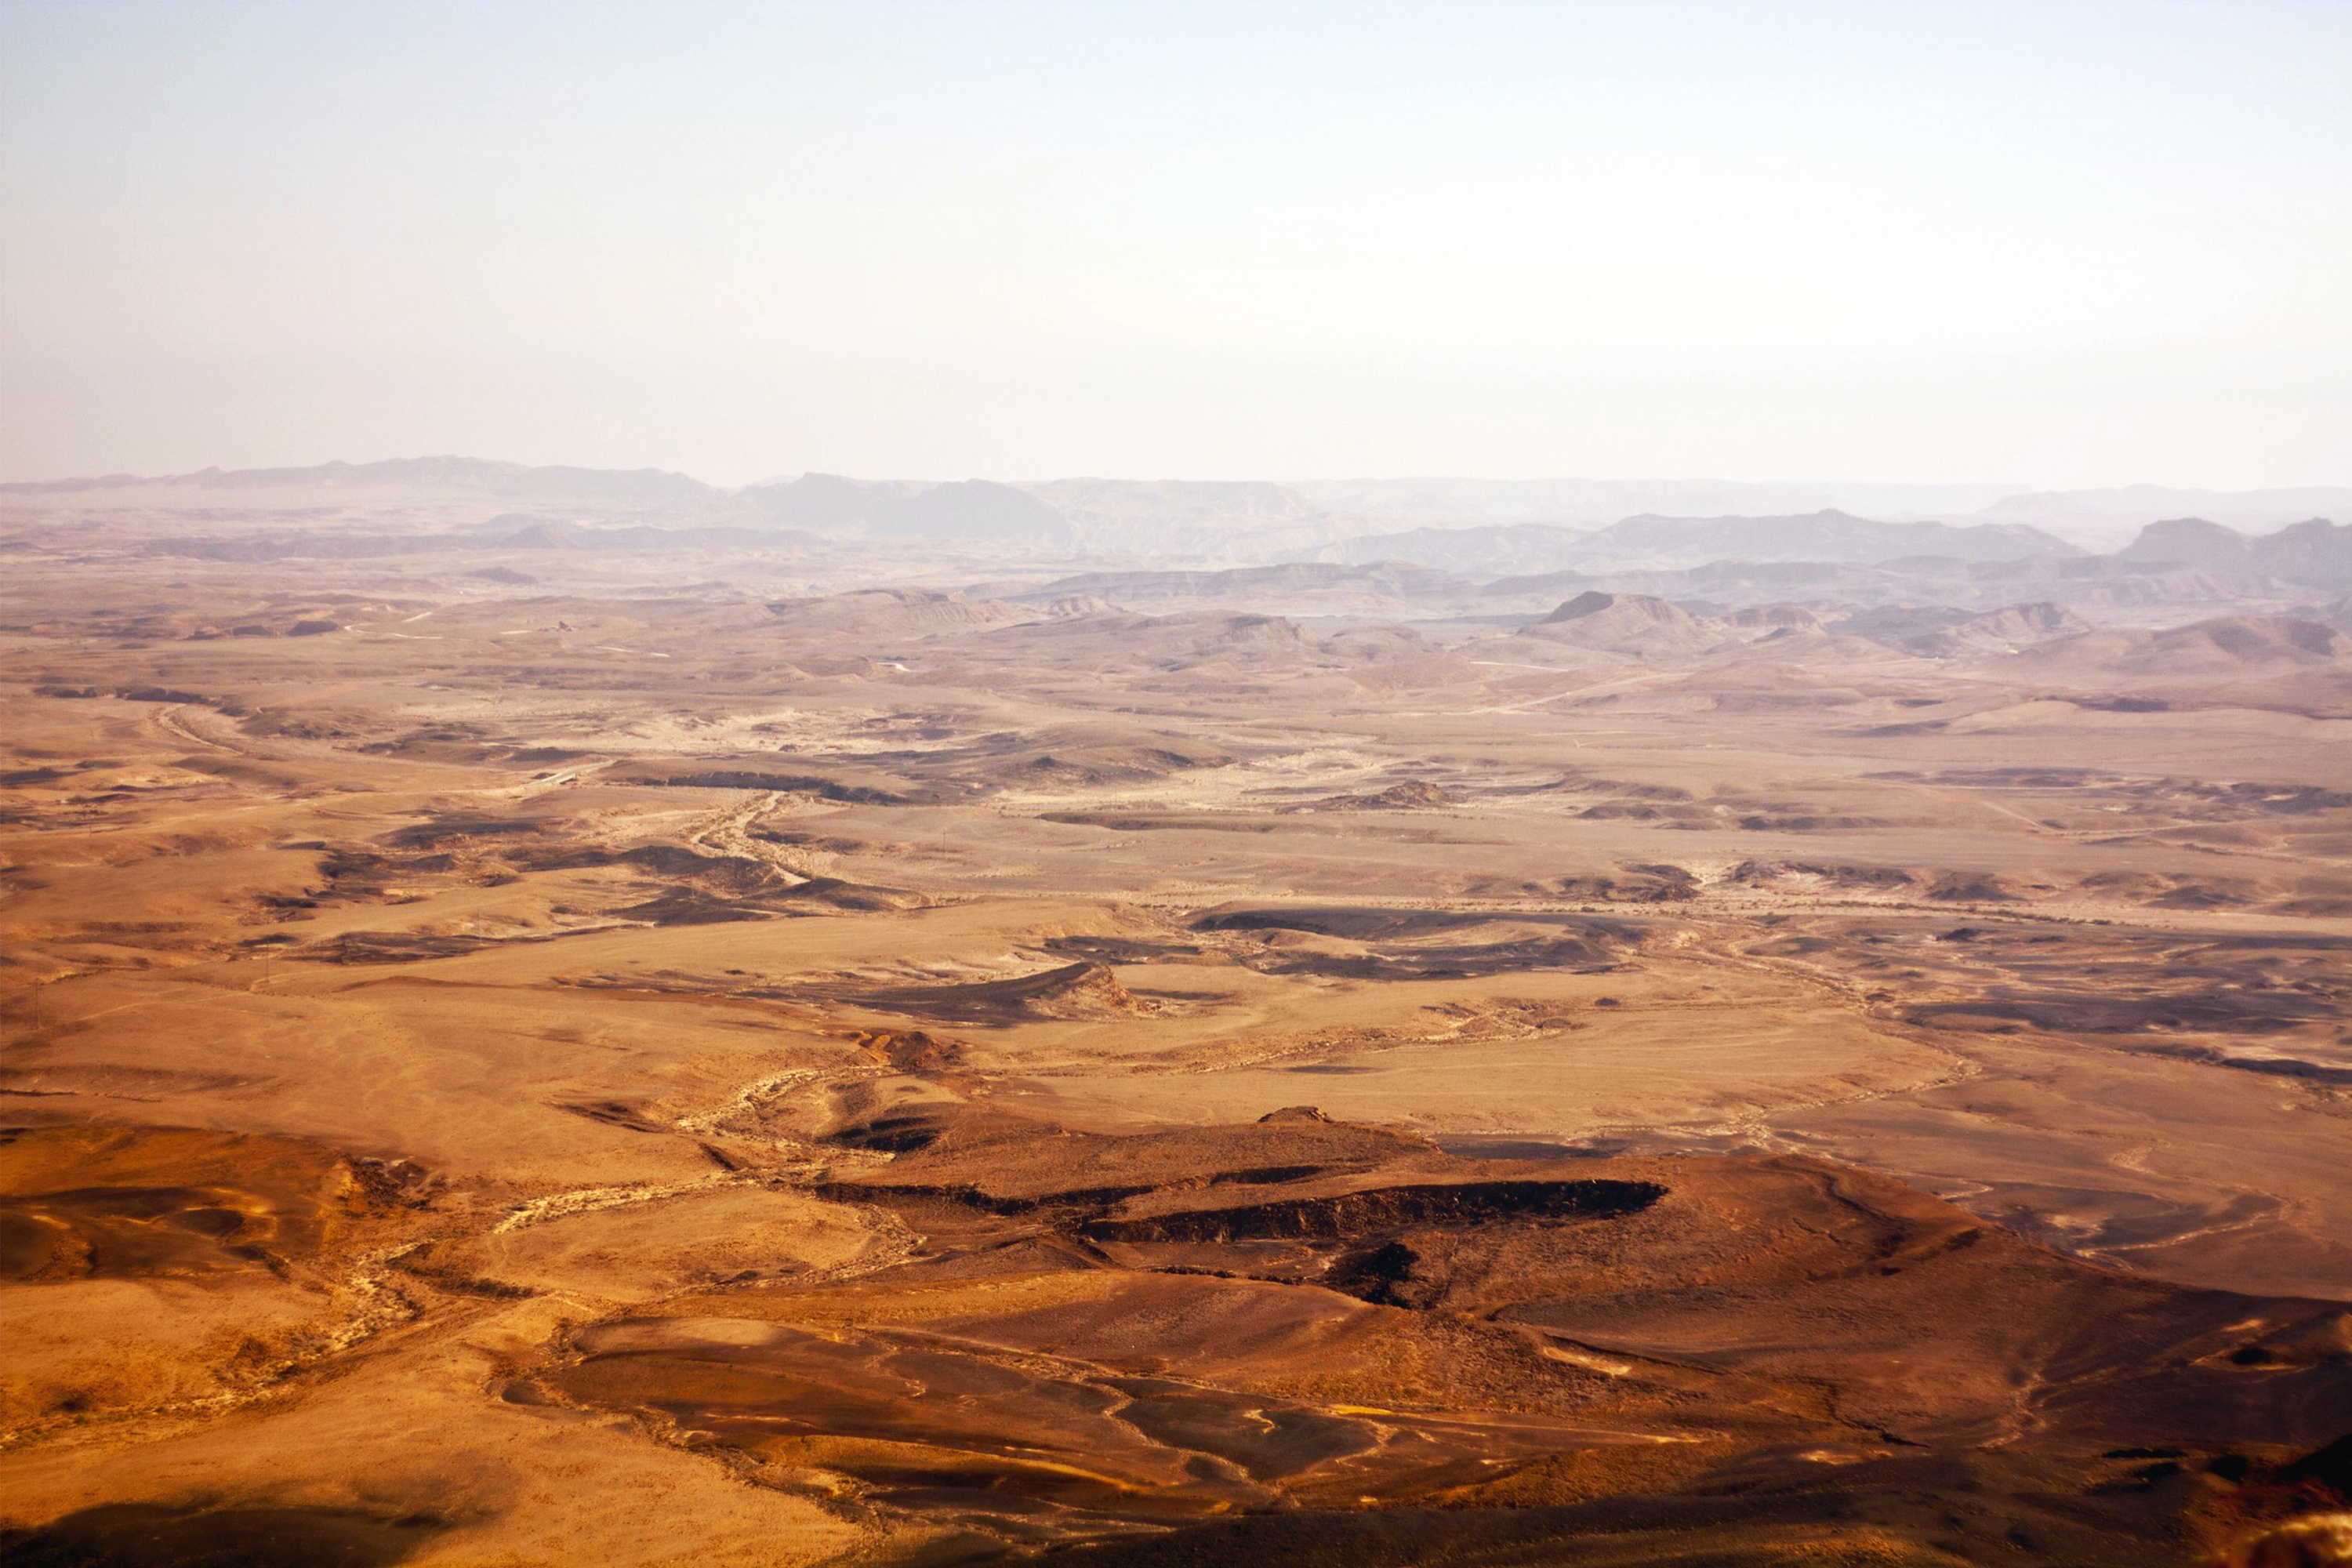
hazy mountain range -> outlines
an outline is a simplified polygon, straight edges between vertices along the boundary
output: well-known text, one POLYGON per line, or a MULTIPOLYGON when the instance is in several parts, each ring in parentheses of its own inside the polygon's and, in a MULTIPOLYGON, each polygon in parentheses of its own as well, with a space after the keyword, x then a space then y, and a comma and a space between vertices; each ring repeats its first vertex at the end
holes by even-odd
POLYGON ((2084 553, 2078 547, 2042 530, 2017 523, 1955 524, 1938 521, 1887 521, 1861 518, 1833 510, 1801 515, 1686 517, 1639 514, 1591 531, 1538 524, 1490 524, 1452 529, 1427 527, 1394 533, 1360 535, 1318 552, 1317 558, 1358 563, 1399 559, 1475 574, 1584 569, 1623 570, 1670 569, 1735 558, 1760 562, 1812 561, 1864 563, 1913 556, 1938 556, 1962 561, 2008 560, 2040 554, 2071 556, 2084 553))
MULTIPOLYGON (((866 480, 814 473, 727 489, 663 469, 612 470, 440 457, 148 477, 124 475, 0 485, 0 507, 163 512, 212 522, 328 521, 346 508, 368 507, 374 523, 406 508, 420 525, 680 528, 736 531, 801 531, 815 538, 981 542, 1026 552, 1222 565, 1301 560, 1359 563, 1391 559, 1473 574, 1679 568, 1713 561, 1876 563, 1919 555, 1982 562, 2115 550, 2149 524, 2194 518, 2210 530, 2134 543, 2135 558, 2242 570, 2293 552, 2227 542, 2316 518, 2352 518, 2352 486, 2218 493, 2154 488, 2048 492, 1994 486, 1417 479, 1297 482, 1067 479, 1035 482, 866 480)), ((593 547, 597 541, 573 533, 568 547, 593 547)))

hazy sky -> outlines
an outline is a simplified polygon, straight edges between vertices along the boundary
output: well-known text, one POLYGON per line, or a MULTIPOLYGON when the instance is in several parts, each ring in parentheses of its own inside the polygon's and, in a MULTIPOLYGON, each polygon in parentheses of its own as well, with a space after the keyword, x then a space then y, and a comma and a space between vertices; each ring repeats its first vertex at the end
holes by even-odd
POLYGON ((2352 481, 2352 0, 2021 0, 1486 5, 552 4, 0 2, 0 470, 11 479, 451 453, 686 470, 721 483, 810 469, 900 477, 1489 475, 2269 485, 2352 481))

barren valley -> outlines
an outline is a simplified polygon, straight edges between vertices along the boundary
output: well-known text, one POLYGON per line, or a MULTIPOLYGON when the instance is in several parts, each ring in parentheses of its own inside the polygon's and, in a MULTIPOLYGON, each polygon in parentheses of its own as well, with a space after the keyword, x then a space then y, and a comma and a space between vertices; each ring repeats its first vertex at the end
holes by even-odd
POLYGON ((1630 517, 1604 527, 1421 526, 1365 497, 1240 487, 793 485, 725 497, 669 476, 396 467, 5 489, 5 1056, 0 1061, 0 1526, 22 1563, 1524 1564, 2202 1563, 2262 1526, 2343 1505, 2352 1460, 2352 527, 2159 523, 2105 554, 2012 521, 1630 517), (1257 557, 1138 548, 1260 531, 1257 557))

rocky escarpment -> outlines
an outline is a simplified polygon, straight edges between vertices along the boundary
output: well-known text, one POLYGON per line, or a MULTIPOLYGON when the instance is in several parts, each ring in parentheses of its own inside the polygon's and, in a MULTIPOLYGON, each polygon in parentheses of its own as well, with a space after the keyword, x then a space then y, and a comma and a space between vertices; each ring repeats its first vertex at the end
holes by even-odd
POLYGON ((1240 1206, 1092 1221, 1080 1228, 1090 1240, 1137 1243, 1216 1243, 1267 1239, 1338 1240, 1417 1226, 1468 1226, 1507 1218, 1563 1219, 1610 1218, 1638 1212, 1664 1196, 1667 1189, 1654 1183, 1615 1180, 1518 1181, 1404 1185, 1240 1206))

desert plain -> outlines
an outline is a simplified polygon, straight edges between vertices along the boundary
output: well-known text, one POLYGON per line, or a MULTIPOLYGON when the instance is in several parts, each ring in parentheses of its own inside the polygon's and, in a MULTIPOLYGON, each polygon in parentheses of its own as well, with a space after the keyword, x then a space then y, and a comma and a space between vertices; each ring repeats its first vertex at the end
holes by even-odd
POLYGON ((2005 525, 1638 517, 1602 530, 1412 530, 1258 487, 860 488, 835 479, 714 498, 655 477, 440 464, 6 488, 0 897, 7 983, 0 1080, 0 1526, 25 1563, 1183 1564, 2193 1563, 2344 1500, 2352 1448, 2352 531, 2322 520, 2260 533, 2168 520, 2105 552, 2005 525), (1133 541, 1186 506, 1286 540, 1286 559, 1153 561, 1133 541))

